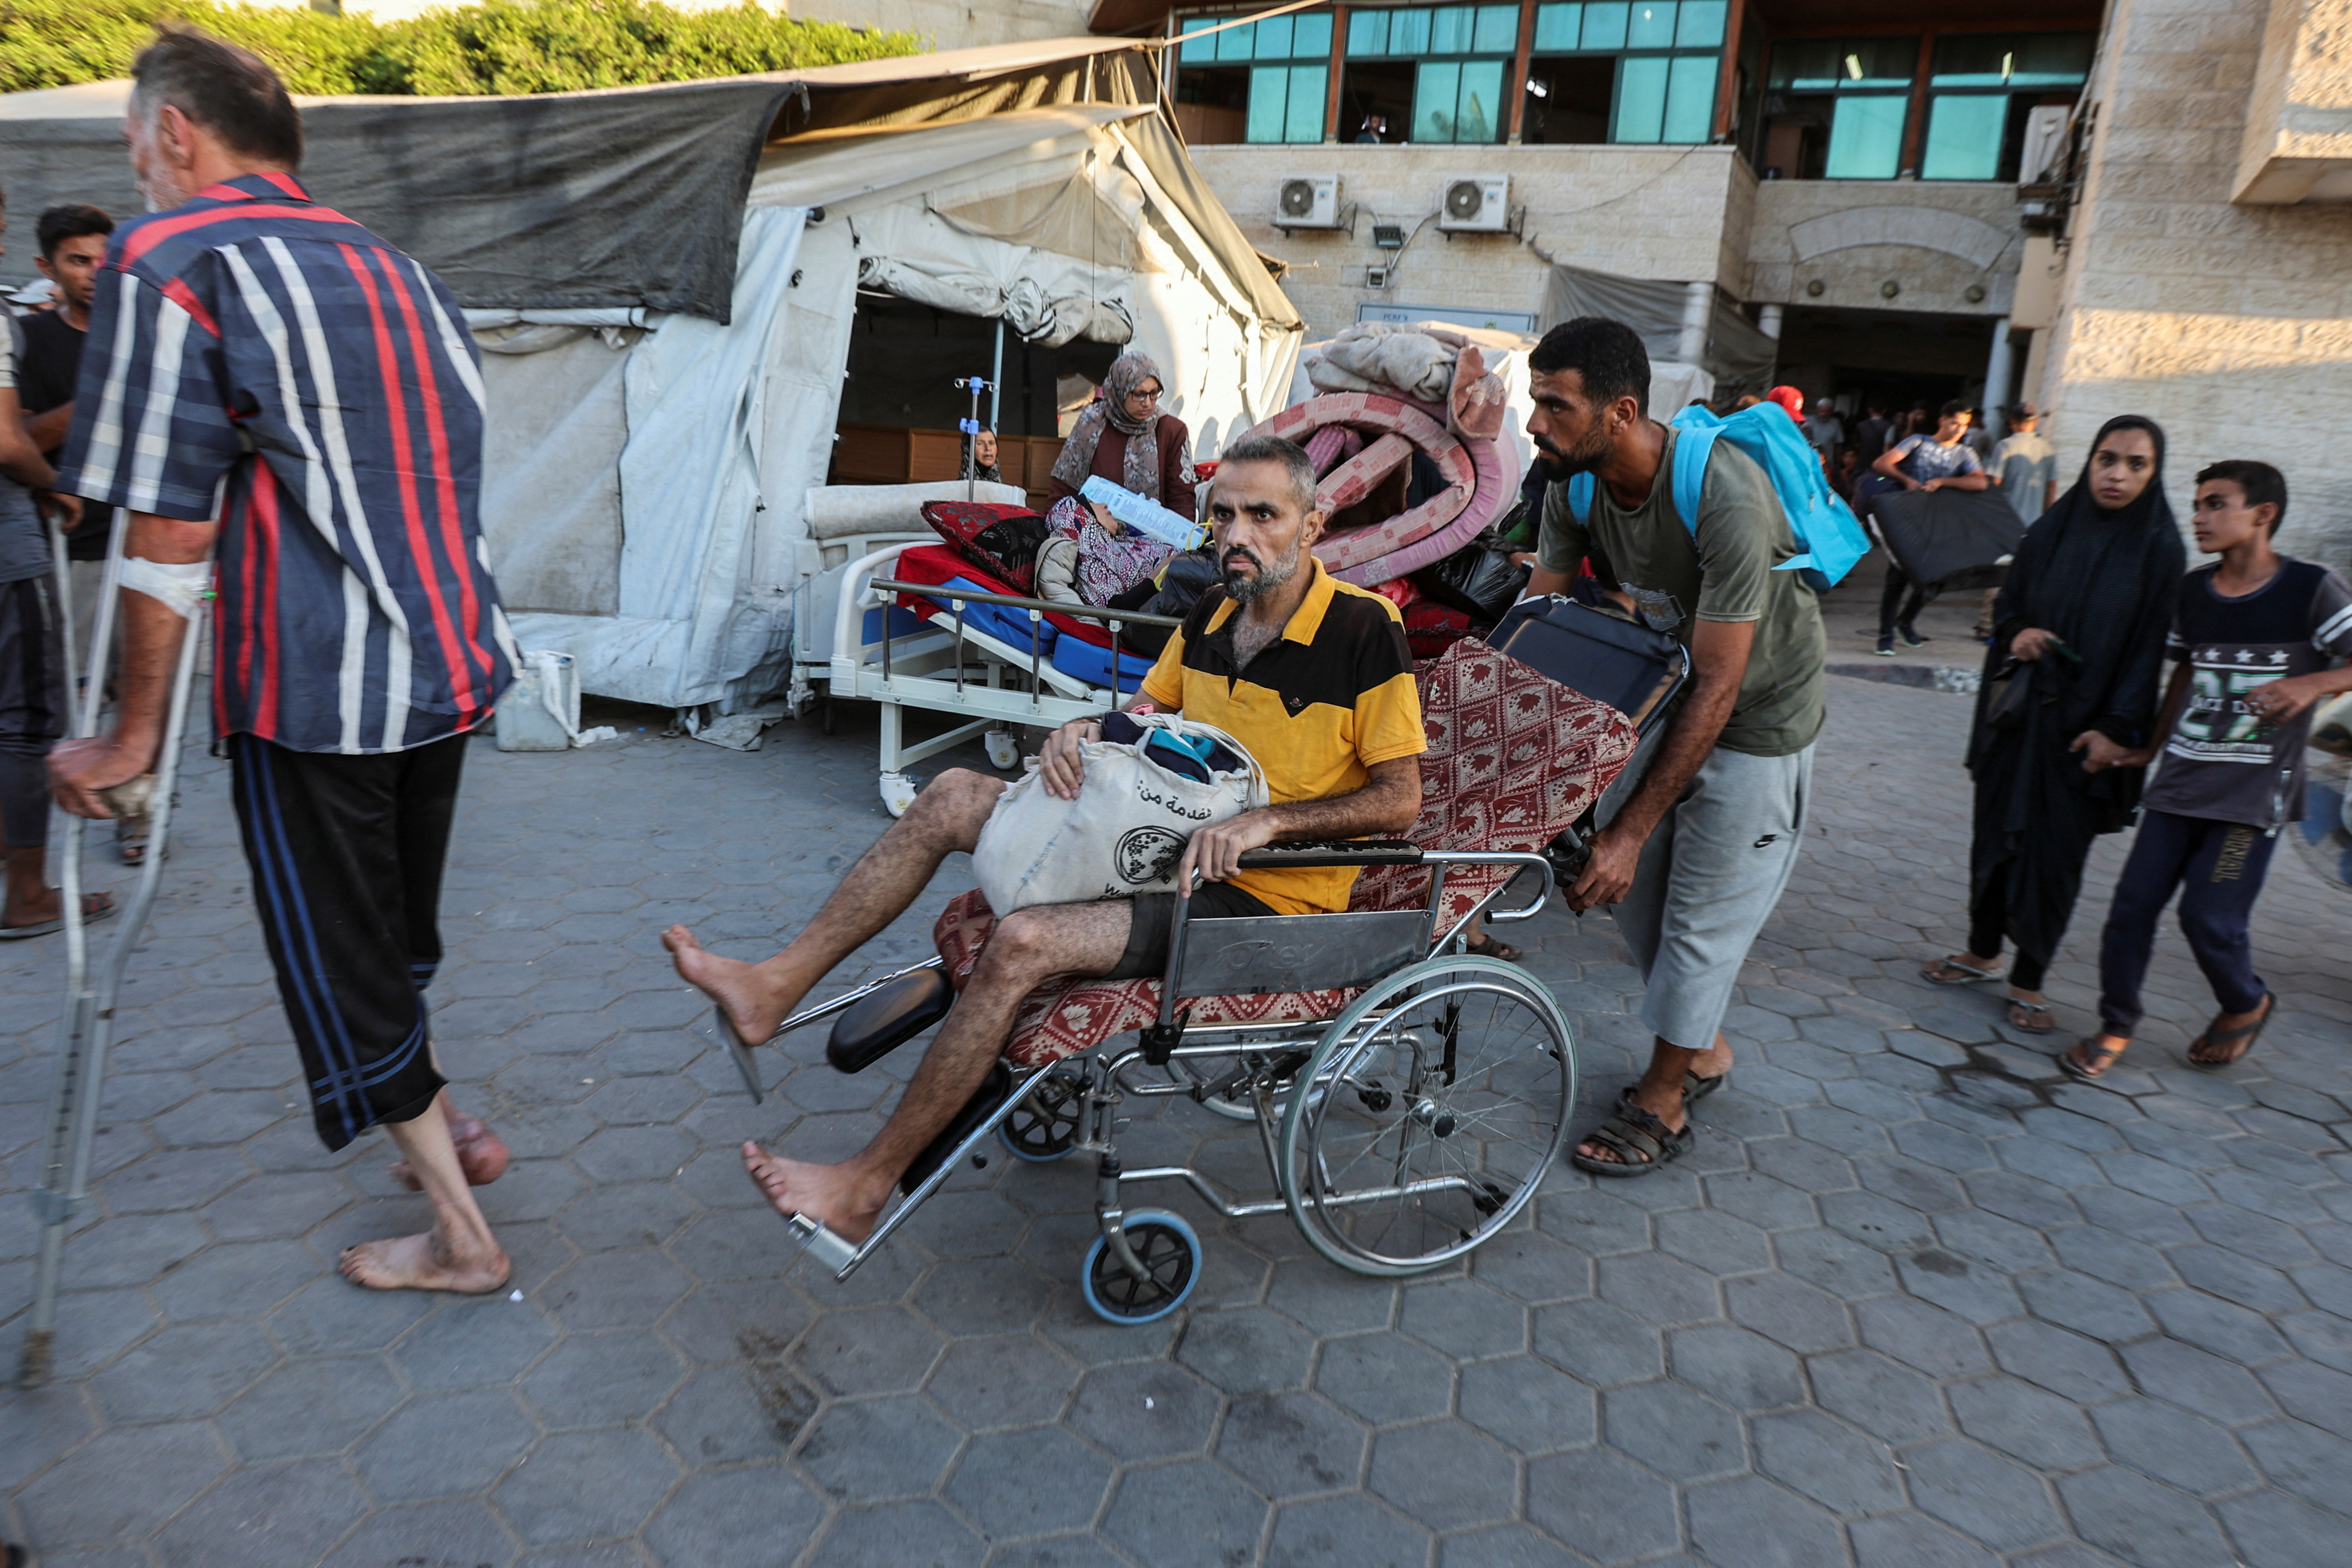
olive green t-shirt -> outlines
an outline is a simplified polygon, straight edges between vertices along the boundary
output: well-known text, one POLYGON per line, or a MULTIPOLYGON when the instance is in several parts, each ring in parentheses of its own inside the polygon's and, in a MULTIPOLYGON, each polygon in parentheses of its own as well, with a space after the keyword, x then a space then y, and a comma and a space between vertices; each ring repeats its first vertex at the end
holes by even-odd
POLYGON ((1799 552, 1792 530, 1762 468, 1727 441, 1717 440, 1708 460, 1695 533, 1677 517, 1672 499, 1674 450, 1680 433, 1669 425, 1656 480, 1646 501, 1630 512, 1618 507, 1606 484, 1596 480, 1589 527, 1578 525, 1569 506, 1569 484, 1554 483, 1547 494, 1538 552, 1546 571, 1572 574, 1589 554, 1606 561, 1613 582, 1660 618, 1680 612, 1672 632, 1687 646, 1694 618, 1724 622, 1757 622, 1757 631, 1739 695, 1717 744, 1734 751, 1766 757, 1790 755, 1813 743, 1823 724, 1825 636, 1817 597, 1800 572, 1772 570, 1799 552))

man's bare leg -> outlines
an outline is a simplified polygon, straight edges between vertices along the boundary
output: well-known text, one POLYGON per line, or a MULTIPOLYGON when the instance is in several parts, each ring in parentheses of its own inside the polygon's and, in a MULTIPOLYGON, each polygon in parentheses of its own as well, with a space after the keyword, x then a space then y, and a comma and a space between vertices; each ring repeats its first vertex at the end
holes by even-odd
POLYGON ((341 1273, 363 1287, 381 1290, 413 1288, 481 1294, 504 1285, 510 1271, 509 1262, 474 1201, 461 1168, 439 1095, 419 1117, 385 1126, 418 1177, 434 1210, 435 1225, 429 1232, 366 1242, 344 1249, 339 1263, 341 1273))
POLYGON ((952 769, 937 777, 848 873, 813 920, 777 956, 757 964, 722 957, 702 948, 688 926, 676 924, 662 935, 679 975, 719 1002, 743 1043, 763 1045, 803 998, 832 967, 890 924, 919 896, 948 853, 971 850, 1005 783, 969 770, 952 769))
MULTIPOLYGON (((1696 1051, 1675 1046, 1661 1039, 1654 1040, 1653 1062, 1634 1088, 1634 1102, 1674 1132, 1679 1132, 1687 1124, 1688 1112, 1684 1097, 1685 1074, 1694 1072, 1704 1078, 1714 1078, 1730 1071, 1733 1053, 1724 1035, 1718 1031, 1709 1051, 1696 1051)), ((1578 1154, 1606 1164, 1619 1161, 1618 1150, 1597 1141, 1589 1140, 1579 1145, 1578 1154)))
POLYGON ((1000 921, 955 1006, 886 1125, 859 1154, 838 1165, 807 1164, 769 1155, 754 1143, 744 1144, 746 1170, 781 1215, 805 1214, 852 1241, 861 1241, 870 1233, 900 1176, 970 1100, 1005 1046, 1019 1004, 1036 986, 1058 975, 1101 975, 1114 968, 1126 949, 1133 907, 1124 901, 1095 904, 1033 906, 1000 921))
MULTIPOLYGON (((501 1139, 478 1119, 459 1110, 446 1085, 437 1097, 458 1158, 460 1169, 468 1186, 485 1186, 496 1181, 507 1169, 511 1154, 501 1139)), ((398 1185, 411 1191, 424 1190, 409 1161, 403 1159, 391 1166, 389 1176, 398 1185)))

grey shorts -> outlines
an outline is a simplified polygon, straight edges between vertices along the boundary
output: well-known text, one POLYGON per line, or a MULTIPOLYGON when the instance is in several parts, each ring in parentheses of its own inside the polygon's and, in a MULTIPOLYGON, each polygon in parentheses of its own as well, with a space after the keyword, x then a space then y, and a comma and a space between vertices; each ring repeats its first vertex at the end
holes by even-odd
POLYGON ((1613 915, 1646 983, 1641 1016, 1653 1036, 1686 1050, 1706 1051, 1720 1028, 1748 952, 1786 887, 1797 855, 1806 816, 1813 748, 1768 758, 1717 748, 1644 845, 1629 893, 1613 915))
MULTIPOLYGON (((1132 923, 1127 945, 1116 967, 1102 977, 1108 979, 1160 978, 1165 974, 1168 949, 1174 921, 1177 894, 1171 893, 1140 894, 1131 901, 1132 923)), ((1208 919, 1274 915, 1277 913, 1252 895, 1227 883, 1203 883, 1192 892, 1189 919, 1208 919)))

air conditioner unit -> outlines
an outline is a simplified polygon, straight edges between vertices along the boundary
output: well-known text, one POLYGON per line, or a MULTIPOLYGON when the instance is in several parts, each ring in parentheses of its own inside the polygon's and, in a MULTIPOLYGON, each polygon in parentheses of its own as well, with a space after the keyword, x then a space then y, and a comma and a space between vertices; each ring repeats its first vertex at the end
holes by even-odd
POLYGON ((1284 179, 1279 188, 1273 223, 1281 229, 1329 229, 1340 226, 1340 177, 1336 173, 1294 175, 1284 179))
POLYGON ((1454 176, 1444 181, 1438 223, 1441 231, 1492 233, 1506 232, 1509 227, 1509 178, 1507 174, 1454 176))

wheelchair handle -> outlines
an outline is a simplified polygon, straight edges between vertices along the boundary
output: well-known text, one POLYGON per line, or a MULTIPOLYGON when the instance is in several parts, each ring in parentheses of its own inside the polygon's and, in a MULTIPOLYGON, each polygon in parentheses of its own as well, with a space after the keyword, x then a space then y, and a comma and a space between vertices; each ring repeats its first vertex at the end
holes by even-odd
POLYGON ((1389 840, 1310 841, 1271 845, 1244 852, 1237 862, 1242 869, 1357 867, 1381 865, 1418 865, 1424 862, 1424 852, 1410 841, 1389 840))

